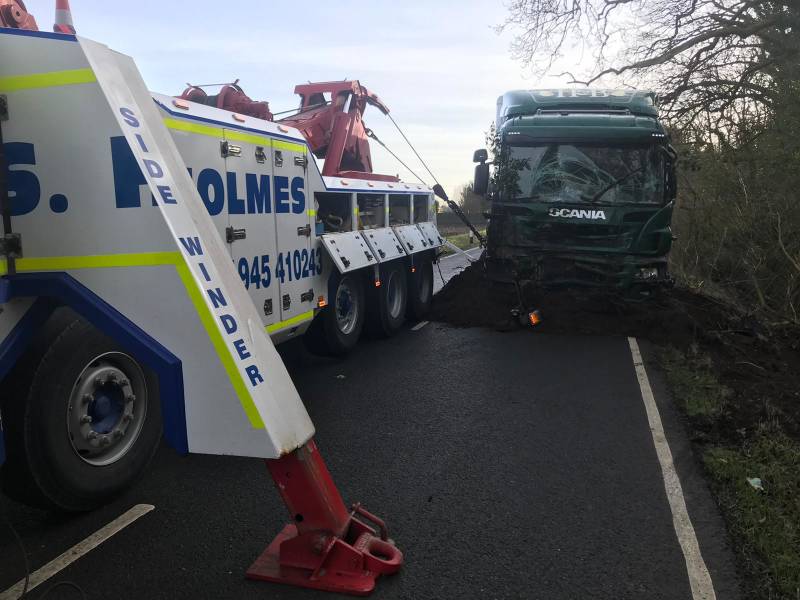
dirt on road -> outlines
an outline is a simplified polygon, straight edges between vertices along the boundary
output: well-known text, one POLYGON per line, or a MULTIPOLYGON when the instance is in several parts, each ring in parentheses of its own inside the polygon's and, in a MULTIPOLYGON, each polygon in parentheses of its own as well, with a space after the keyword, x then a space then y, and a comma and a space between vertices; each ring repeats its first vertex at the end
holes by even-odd
MULTIPOLYGON (((733 305, 686 288, 676 287, 656 299, 627 304, 565 291, 538 293, 528 289, 524 293, 527 306, 540 310, 542 322, 531 329, 532 334, 574 334, 632 336, 649 340, 660 346, 676 348, 690 356, 703 354, 711 357, 720 380, 737 396, 737 410, 715 425, 723 430, 716 433, 724 437, 778 409, 789 433, 800 439, 800 328, 784 324, 767 323, 733 305)), ((480 260, 452 278, 434 298, 431 319, 462 327, 485 327, 503 331, 521 327, 511 314, 511 309, 520 304, 513 285, 492 283, 486 277, 480 260)))

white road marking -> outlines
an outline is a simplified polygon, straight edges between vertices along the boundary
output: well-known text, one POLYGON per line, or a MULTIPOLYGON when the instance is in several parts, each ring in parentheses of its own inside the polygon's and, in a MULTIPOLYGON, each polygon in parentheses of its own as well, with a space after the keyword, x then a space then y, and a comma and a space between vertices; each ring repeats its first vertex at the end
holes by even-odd
POLYGON ((476 251, 480 251, 481 249, 480 247, 476 247, 465 251, 460 251, 456 253, 449 255, 443 257, 439 259, 441 261, 458 257, 460 257, 465 254, 470 257, 473 256, 470 254, 476 251))
MULTIPOLYGON (((154 509, 154 505, 144 504, 138 504, 116 519, 34 572, 30 576, 28 587, 28 593, 49 579, 141 517, 154 509)), ((0 595, 0 600, 18 600, 24 588, 25 580, 24 578, 0 595)))
POLYGON ((429 321, 421 321, 411 328, 412 331, 417 331, 419 330, 429 323, 429 321))
POLYGON ((637 340, 629 336, 628 341, 649 423, 654 444, 660 464, 666 492, 672 515, 674 528, 685 559, 693 600, 717 600, 708 569, 702 557, 696 535, 688 513, 680 481, 673 460, 672 454, 665 434, 660 416, 643 362, 637 340))

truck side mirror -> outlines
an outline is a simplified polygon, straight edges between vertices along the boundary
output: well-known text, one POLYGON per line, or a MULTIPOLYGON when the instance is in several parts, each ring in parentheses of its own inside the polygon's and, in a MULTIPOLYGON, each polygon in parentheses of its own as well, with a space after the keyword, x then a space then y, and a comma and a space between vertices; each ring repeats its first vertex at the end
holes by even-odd
POLYGON ((667 184, 668 188, 669 200, 675 200, 677 193, 677 165, 676 161, 669 161, 667 169, 667 184))
POLYGON ((475 167, 475 172, 473 186, 473 192, 478 195, 486 195, 488 189, 489 177, 488 153, 486 149, 477 149, 473 155, 473 162, 478 163, 475 167))
POLYGON ((665 147, 661 147, 667 156, 666 167, 668 200, 675 200, 677 193, 677 171, 678 155, 673 146, 669 145, 665 147))
POLYGON ((473 188, 474 193, 482 196, 486 194, 488 190, 489 176, 489 164, 482 162, 475 166, 475 170, 473 188))

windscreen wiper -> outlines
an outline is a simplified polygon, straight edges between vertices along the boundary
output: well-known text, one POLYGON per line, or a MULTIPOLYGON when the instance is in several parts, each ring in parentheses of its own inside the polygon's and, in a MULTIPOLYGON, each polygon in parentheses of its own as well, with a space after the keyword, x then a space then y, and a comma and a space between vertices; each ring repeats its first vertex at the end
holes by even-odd
POLYGON ((600 199, 603 195, 615 187, 619 185, 628 179, 633 175, 644 170, 648 166, 646 163, 633 170, 616 180, 612 182, 588 199, 588 203, 593 203, 600 199))

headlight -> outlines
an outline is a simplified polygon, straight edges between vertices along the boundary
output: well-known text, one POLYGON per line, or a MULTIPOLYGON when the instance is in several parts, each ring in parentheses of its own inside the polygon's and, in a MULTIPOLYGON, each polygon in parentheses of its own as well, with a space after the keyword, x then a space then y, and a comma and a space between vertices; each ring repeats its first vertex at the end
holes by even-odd
POLYGON ((659 271, 658 267, 642 267, 637 270, 634 275, 635 278, 641 280, 645 281, 655 279, 657 279, 659 275, 659 271))

